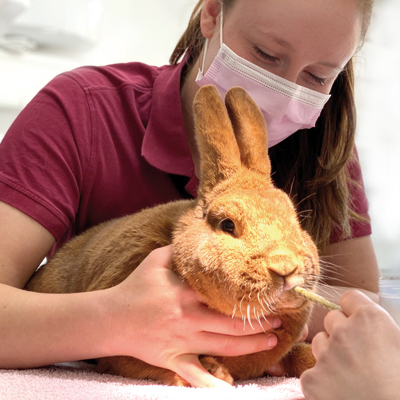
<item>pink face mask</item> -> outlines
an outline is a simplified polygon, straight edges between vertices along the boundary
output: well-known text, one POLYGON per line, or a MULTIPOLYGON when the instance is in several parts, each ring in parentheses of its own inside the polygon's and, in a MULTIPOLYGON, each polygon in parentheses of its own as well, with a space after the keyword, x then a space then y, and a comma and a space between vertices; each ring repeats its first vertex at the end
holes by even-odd
POLYGON ((202 68, 199 72, 196 81, 200 87, 209 84, 216 85, 223 99, 230 88, 237 86, 244 88, 255 101, 264 115, 268 133, 268 144, 269 148, 282 141, 300 129, 313 128, 325 104, 329 99, 331 95, 325 95, 298 85, 271 73, 240 57, 225 45, 222 40, 222 9, 221 11, 220 39, 221 43, 220 50, 205 75, 203 74, 205 56, 207 49, 208 41, 206 41, 202 68))

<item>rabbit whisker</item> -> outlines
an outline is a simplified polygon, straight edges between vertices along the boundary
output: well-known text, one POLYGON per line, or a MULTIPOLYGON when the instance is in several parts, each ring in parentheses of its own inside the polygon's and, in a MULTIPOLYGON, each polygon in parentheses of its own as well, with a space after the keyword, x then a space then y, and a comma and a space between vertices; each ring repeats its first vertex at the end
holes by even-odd
POLYGON ((262 316, 267 323, 271 326, 270 322, 268 321, 264 314, 262 314, 262 316))
POLYGON ((260 319, 257 319, 257 320, 259 323, 264 333, 266 333, 266 332, 262 324, 260 319))
POLYGON ((244 299, 244 295, 241 300, 239 305, 241 314, 243 318, 244 313, 243 315, 242 307, 242 303, 244 299))
POLYGON ((250 325, 253 330, 254 330, 254 328, 251 323, 250 312, 250 305, 248 305, 247 308, 247 317, 250 325))
POLYGON ((252 293, 253 293, 255 283, 254 285, 254 282, 251 286, 249 295, 248 296, 250 301, 251 297, 252 293))
POLYGON ((255 309, 255 312, 257 312, 257 316, 256 319, 260 325, 264 333, 266 333, 266 332, 261 322, 261 318, 259 312, 257 311, 255 309))
POLYGON ((264 307, 263 303, 260 298, 260 294, 259 291, 257 295, 258 301, 260 305, 264 311, 268 312, 268 310, 264 307))
POLYGON ((233 313, 232 314, 232 318, 234 318, 236 312, 237 304, 237 302, 234 306, 233 313))
POLYGON ((270 311, 266 309, 263 303, 264 302, 260 302, 260 304, 263 310, 267 312, 270 311))
POLYGON ((267 308, 269 312, 273 313, 273 310, 272 310, 268 301, 266 298, 267 297, 264 297, 263 301, 267 308))
POLYGON ((321 292, 327 295, 333 294, 332 293, 333 291, 336 295, 341 296, 341 294, 334 286, 326 285, 328 284, 319 283, 317 287, 321 292))
MULTIPOLYGON (((329 281, 331 281, 335 284, 344 284, 344 286, 348 286, 350 288, 357 288, 357 285, 356 285, 352 283, 348 282, 348 280, 346 280, 338 278, 328 277, 329 281)), ((332 285, 329 285, 325 283, 325 285, 330 286, 332 285)))
POLYGON ((268 299, 268 300, 266 299, 267 295, 266 296, 263 300, 268 309, 270 313, 274 313, 273 314, 277 312, 276 309, 274 309, 272 304, 270 304, 271 302, 272 301, 268 299))
POLYGON ((275 313, 276 313, 278 312, 275 306, 277 303, 275 299, 274 301, 273 297, 271 301, 271 306, 275 313))
POLYGON ((345 271, 343 269, 343 272, 337 270, 339 269, 333 266, 325 265, 322 262, 320 265, 320 273, 321 277, 323 277, 327 275, 328 272, 330 275, 343 276, 345 271))
POLYGON ((241 320, 242 319, 244 325, 243 326, 243 330, 245 330, 246 326, 246 316, 242 314, 241 320))

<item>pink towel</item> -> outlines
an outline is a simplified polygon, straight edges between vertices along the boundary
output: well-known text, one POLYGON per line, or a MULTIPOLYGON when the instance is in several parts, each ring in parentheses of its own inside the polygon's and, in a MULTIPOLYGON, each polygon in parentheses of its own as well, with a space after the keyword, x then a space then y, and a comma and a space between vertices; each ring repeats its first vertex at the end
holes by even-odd
POLYGON ((0 400, 7 400, 98 400, 129 400, 134 399, 161 400, 236 400, 300 400, 304 399, 300 387, 299 380, 294 378, 277 378, 267 377, 253 380, 237 382, 232 389, 205 389, 172 387, 145 380, 135 380, 109 375, 95 373, 91 365, 82 362, 61 364, 44 368, 24 370, 0 370, 0 400))

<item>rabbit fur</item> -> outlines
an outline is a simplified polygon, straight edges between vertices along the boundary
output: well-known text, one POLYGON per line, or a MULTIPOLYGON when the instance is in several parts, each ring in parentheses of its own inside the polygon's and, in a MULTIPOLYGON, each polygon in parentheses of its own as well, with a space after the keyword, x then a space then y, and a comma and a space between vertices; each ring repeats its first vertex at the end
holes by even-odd
MULTIPOLYGON (((237 357, 223 357, 199 356, 203 366, 216 376, 230 383, 237 379, 255 378, 264 375, 267 368, 281 361, 287 376, 297 376, 315 364, 310 345, 298 342, 311 311, 311 303, 295 294, 290 288, 297 285, 314 290, 319 274, 318 251, 311 238, 300 226, 294 206, 287 195, 272 184, 267 142, 267 133, 264 119, 257 105, 243 89, 236 87, 228 91, 224 103, 215 87, 210 85, 201 88, 196 95, 193 106, 196 138, 200 155, 200 183, 197 199, 172 202, 96 226, 73 239, 60 249, 49 262, 36 272, 26 286, 26 290, 50 293, 67 293, 99 290, 114 286, 126 279, 153 249, 173 243, 173 270, 191 285, 209 307, 222 313, 248 321, 266 316, 279 316, 283 325, 273 331, 278 337, 278 345, 271 350, 237 357)), ((118 356, 98 359, 98 371, 111 373, 133 378, 149 378, 171 385, 190 386, 187 382, 172 371, 153 366, 132 357, 118 356)))

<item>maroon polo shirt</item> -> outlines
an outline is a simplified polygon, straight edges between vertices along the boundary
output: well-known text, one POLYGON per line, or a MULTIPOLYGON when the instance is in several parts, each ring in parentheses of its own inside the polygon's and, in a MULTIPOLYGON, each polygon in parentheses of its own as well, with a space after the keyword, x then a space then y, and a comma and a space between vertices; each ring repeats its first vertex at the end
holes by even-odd
MULTIPOLYGON (((84 67, 59 75, 43 88, 16 119, 0 145, 0 199, 32 217, 50 231, 57 241, 54 250, 75 235, 101 222, 136 212, 144 208, 186 197, 196 196, 198 181, 185 135, 180 96, 180 80, 184 61, 180 65, 157 67, 150 66, 140 63, 130 63, 96 67, 84 67)), ((359 190, 353 203, 362 205, 358 212, 367 213, 367 205, 364 190, 359 190)), ((355 225, 355 236, 370 234, 370 224, 355 225)))

